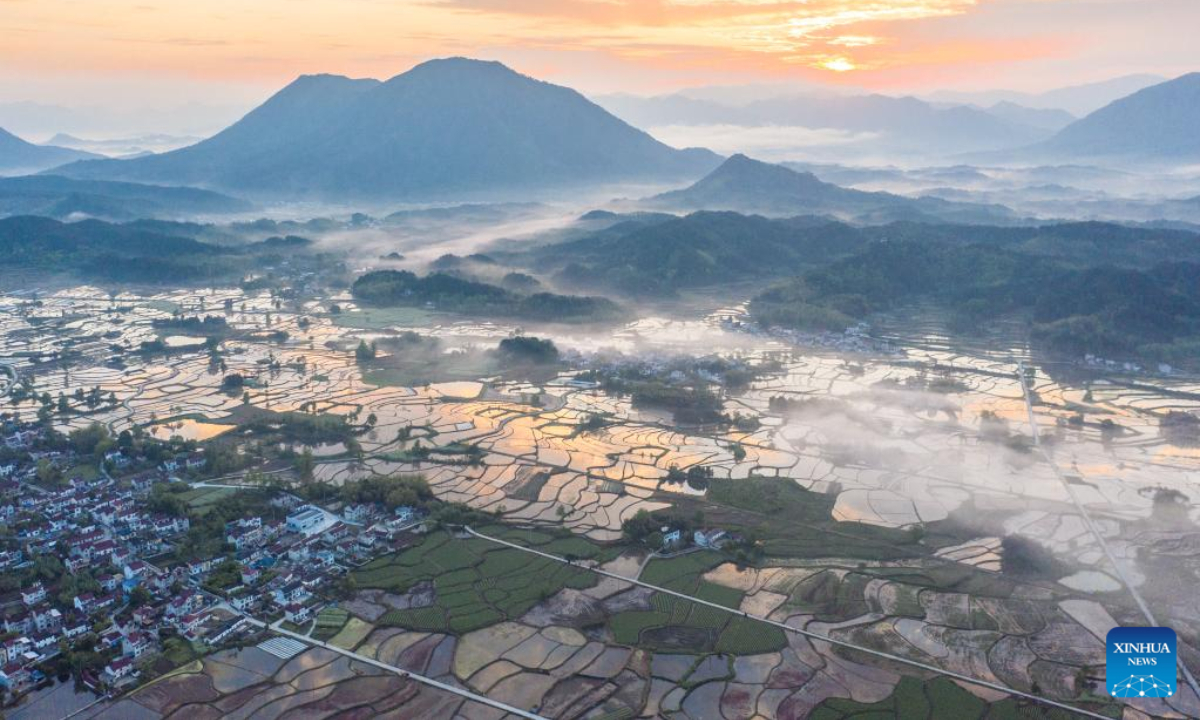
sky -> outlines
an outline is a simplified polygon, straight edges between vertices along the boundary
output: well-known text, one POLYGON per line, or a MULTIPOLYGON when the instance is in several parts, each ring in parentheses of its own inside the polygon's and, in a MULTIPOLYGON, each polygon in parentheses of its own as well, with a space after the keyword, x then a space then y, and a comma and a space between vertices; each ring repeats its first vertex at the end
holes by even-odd
POLYGON ((594 94, 621 92, 652 94, 705 85, 753 83, 808 83, 898 93, 916 93, 939 89, 1010 89, 1037 91, 1135 73, 1152 73, 1171 77, 1200 68, 1194 33, 1200 25, 1200 0, 0 0, 0 102, 28 101, 73 106, 151 108, 192 103, 248 108, 301 74, 324 72, 386 79, 432 57, 459 55, 499 60, 524 73, 594 94))

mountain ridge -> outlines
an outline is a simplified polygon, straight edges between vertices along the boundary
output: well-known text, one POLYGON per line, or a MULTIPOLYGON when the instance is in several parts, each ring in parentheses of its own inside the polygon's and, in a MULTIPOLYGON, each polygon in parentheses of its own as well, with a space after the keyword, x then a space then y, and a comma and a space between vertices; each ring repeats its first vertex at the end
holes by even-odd
POLYGON ((55 166, 74 161, 102 157, 95 154, 77 150, 50 145, 39 145, 28 142, 0 127, 0 173, 18 174, 41 171, 55 166))
POLYGON ((1014 212, 1002 206, 947 201, 931 197, 911 198, 884 192, 869 192, 846 188, 822 181, 811 173, 752 159, 743 154, 734 154, 711 173, 690 186, 648 198, 642 203, 650 208, 720 211, 760 214, 775 217, 790 217, 800 215, 832 215, 844 220, 875 223, 902 221, 989 223, 1008 223, 1018 220, 1014 212))
POLYGON ((522 75, 499 63, 453 58, 428 61, 387 80, 358 80, 329 74, 301 76, 221 133, 190 147, 142 159, 77 163, 60 170, 69 176, 194 185, 250 194, 314 197, 434 197, 448 193, 547 188, 624 180, 694 177, 713 168, 720 159, 708 151, 672 149, 604 111, 575 91, 522 75))
POLYGON ((1193 72, 1141 90, 1117 100, 1069 125, 1048 140, 1030 148, 1030 152, 1070 158, 1126 158, 1135 160, 1200 159, 1200 134, 1195 131, 1200 122, 1200 72, 1193 72))

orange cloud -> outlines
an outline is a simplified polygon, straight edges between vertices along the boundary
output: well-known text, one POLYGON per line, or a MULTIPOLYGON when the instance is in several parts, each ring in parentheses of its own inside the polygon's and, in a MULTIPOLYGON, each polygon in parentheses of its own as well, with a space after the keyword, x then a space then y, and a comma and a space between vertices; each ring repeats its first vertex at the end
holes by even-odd
POLYGON ((1053 42, 1016 37, 979 43, 913 35, 909 28, 976 12, 980 7, 1010 0, 396 0, 390 3, 373 0, 207 0, 201 3, 170 0, 39 0, 35 2, 0 3, 0 67, 41 72, 141 73, 241 80, 256 78, 276 82, 304 72, 335 72, 386 77, 430 56, 461 54, 498 58, 535 58, 539 67, 576 67, 581 54, 593 58, 592 65, 627 68, 635 79, 639 69, 677 78, 701 78, 708 73, 778 76, 850 74, 862 81, 896 69, 997 61, 1053 50, 1053 42))

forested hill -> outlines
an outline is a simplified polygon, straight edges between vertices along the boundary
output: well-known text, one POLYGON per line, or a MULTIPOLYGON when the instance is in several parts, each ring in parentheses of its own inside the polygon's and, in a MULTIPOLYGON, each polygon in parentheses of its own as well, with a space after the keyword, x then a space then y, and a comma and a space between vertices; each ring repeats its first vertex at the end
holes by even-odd
POLYGON ((139 223, 117 224, 94 220, 66 223, 45 217, 18 216, 0 219, 0 253, 9 267, 60 273, 72 273, 87 279, 132 282, 185 282, 209 279, 236 279, 249 270, 248 257, 257 258, 260 253, 302 250, 307 248, 307 242, 290 239, 233 246, 214 245, 169 232, 175 223, 139 223))
POLYGON ((486 317, 507 317, 546 322, 586 322, 612 320, 620 315, 620 308, 606 298, 555 294, 542 292, 526 295, 513 292, 497 286, 441 273, 434 273, 421 277, 407 271, 380 270, 364 274, 353 283, 352 292, 355 298, 366 304, 381 306, 417 306, 445 312, 471 314, 486 317))
POLYGON ((1129 227, 1095 222, 1054 224, 1034 227, 1003 227, 910 223, 857 227, 822 217, 774 219, 728 212, 699 212, 683 217, 664 215, 612 216, 608 225, 581 238, 505 257, 506 262, 521 264, 558 281, 560 285, 614 291, 642 296, 669 296, 681 290, 792 275, 855 254, 871 242, 939 243, 953 246, 982 245, 1056 259, 1065 266, 1090 267, 1104 264, 1145 269, 1167 259, 1200 262, 1200 236, 1184 231, 1129 227))
POLYGON ((963 327, 1010 315, 1027 317, 1035 339, 1052 349, 1074 354, 1131 355, 1180 363, 1200 350, 1200 262, 1171 262, 1144 269, 1106 265, 1072 267, 1052 258, 986 245, 955 245, 942 242, 872 242, 859 253, 779 284, 756 297, 750 306, 754 318, 767 325, 807 329, 841 329, 877 312, 893 310, 922 300, 942 307, 963 327))

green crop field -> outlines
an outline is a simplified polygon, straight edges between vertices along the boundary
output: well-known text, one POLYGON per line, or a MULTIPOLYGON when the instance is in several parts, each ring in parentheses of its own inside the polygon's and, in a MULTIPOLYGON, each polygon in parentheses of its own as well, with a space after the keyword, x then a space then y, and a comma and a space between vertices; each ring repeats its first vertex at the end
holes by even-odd
POLYGON ((349 618, 349 612, 340 608, 329 607, 321 610, 317 615, 311 636, 316 639, 326 641, 337 635, 345 625, 349 618))
MULTIPOLYGON (((891 696, 877 703, 862 703, 844 698, 831 698, 818 705, 809 716, 812 720, 865 720, 877 718, 901 718, 917 720, 1068 720, 1077 716, 1068 712, 1023 701, 1005 699, 989 705, 947 678, 938 678, 924 682, 912 677, 905 677, 900 680, 891 696)), ((1121 716, 1119 706, 1107 701, 1102 704, 1094 704, 1086 709, 1116 718, 1121 716)))
MULTIPOLYGON (((378 559, 355 571, 354 578, 359 587, 384 589, 393 592, 404 592, 421 582, 432 582, 436 597, 433 607, 389 611, 380 618, 381 623, 419 630, 464 633, 522 615, 537 604, 565 587, 584 588, 595 584, 598 577, 587 571, 478 539, 456 539, 444 532, 430 534, 417 545, 398 554, 378 559)), ((599 552, 595 547, 583 540, 575 548, 580 555, 599 552)), ((556 542, 551 536, 538 534, 534 539, 544 545, 556 542)))

